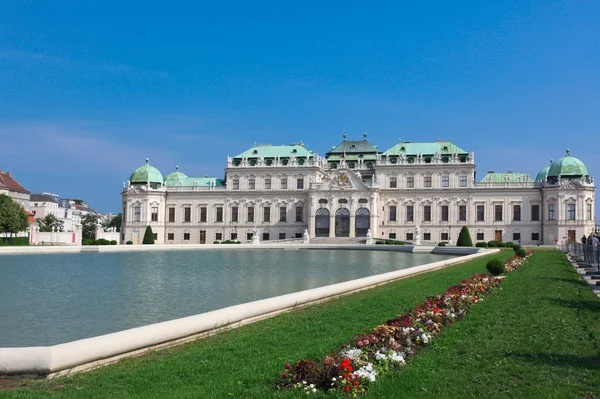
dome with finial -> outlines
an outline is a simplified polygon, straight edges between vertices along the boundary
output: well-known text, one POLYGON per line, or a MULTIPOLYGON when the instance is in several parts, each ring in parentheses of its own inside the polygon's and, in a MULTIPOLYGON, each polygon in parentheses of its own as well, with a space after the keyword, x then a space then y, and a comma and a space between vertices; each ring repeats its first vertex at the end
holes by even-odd
POLYGON ((165 177, 165 182, 177 182, 181 180, 186 179, 188 176, 183 173, 179 172, 179 169, 177 165, 176 167, 176 171, 171 173, 165 177))
POLYGON ((582 161, 577 158, 570 156, 569 151, 567 148, 565 157, 559 159, 551 165, 548 171, 548 178, 554 177, 569 178, 578 178, 588 176, 588 171, 586 167, 582 161))
POLYGON ((549 169, 553 163, 553 161, 554 160, 550 159, 550 164, 541 170, 537 175, 535 179, 535 182, 545 182, 547 178, 549 169))
POLYGON ((154 183, 161 184, 163 183, 163 179, 162 175, 158 169, 149 164, 149 160, 147 157, 145 164, 135 170, 131 175, 129 179, 130 183, 134 184, 147 183, 154 183))

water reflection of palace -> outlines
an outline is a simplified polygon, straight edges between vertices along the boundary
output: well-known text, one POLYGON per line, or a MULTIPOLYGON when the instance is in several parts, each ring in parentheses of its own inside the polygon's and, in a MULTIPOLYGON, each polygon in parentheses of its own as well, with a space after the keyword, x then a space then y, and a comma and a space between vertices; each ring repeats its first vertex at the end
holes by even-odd
POLYGON ((383 152, 368 142, 366 133, 363 140, 344 140, 322 157, 302 143, 281 146, 257 145, 232 158, 228 156, 225 177, 189 177, 177 169, 165 177, 147 162, 132 173, 122 190, 123 212, 122 240, 140 244, 147 224, 152 227, 157 243, 209 243, 226 240, 250 240, 255 225, 262 241, 301 237, 306 228, 311 237, 366 237, 368 229, 377 238, 412 240, 414 227, 420 224, 422 242, 455 241, 462 226, 467 226, 474 241, 519 241, 525 244, 552 244, 558 239, 575 239, 594 230, 594 182, 583 163, 569 153, 541 170, 534 179, 524 173, 488 171, 477 183, 474 155, 447 140, 424 143, 400 142, 383 152))

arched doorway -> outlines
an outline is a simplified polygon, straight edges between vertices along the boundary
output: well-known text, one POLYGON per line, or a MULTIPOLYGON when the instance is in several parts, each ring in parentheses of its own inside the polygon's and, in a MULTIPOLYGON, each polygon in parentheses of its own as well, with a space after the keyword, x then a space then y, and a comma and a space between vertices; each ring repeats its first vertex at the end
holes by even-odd
POLYGON ((355 237, 366 237, 367 233, 370 228, 370 211, 366 208, 360 208, 356 211, 355 222, 355 237))
POLYGON ((329 237, 330 231, 330 215, 329 211, 325 208, 319 208, 315 214, 315 237, 329 237))
POLYGON ((350 227, 350 212, 345 208, 341 208, 336 211, 335 216, 335 237, 349 237, 350 227))

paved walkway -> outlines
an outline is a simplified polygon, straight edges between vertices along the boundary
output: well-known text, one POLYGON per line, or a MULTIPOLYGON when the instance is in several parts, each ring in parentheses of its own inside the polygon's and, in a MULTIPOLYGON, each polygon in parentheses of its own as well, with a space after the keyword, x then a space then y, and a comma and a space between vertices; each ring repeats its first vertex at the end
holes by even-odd
POLYGON ((582 260, 567 253, 566 255, 568 259, 580 274, 583 280, 588 283, 594 292, 600 297, 600 271, 593 267, 591 267, 582 260))

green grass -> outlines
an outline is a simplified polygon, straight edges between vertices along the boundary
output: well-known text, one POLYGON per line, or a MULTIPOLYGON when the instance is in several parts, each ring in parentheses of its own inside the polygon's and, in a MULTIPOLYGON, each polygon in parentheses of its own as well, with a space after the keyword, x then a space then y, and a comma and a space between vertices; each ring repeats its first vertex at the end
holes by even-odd
MULTIPOLYGON (((497 397, 594 398, 600 387, 600 302, 559 252, 544 251, 536 254, 527 266, 509 275, 500 289, 475 306, 463 321, 448 328, 405 367, 395 373, 379 379, 370 389, 367 398, 413 397, 431 398, 497 397)), ((294 362, 303 358, 321 359, 347 341, 356 333, 372 328, 399 313, 405 312, 427 296, 444 292, 446 288, 477 272, 485 272, 485 258, 446 269, 399 281, 265 320, 186 345, 152 353, 144 357, 129 359, 98 370, 48 382, 34 383, 15 391, 0 391, 0 397, 33 398, 52 397, 63 398, 224 398, 307 397, 297 392, 272 390, 284 362, 294 362)), ((513 253, 502 251, 499 256, 505 258, 513 253)))

